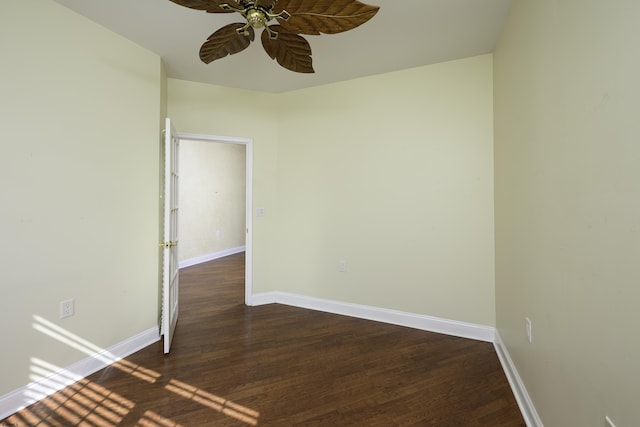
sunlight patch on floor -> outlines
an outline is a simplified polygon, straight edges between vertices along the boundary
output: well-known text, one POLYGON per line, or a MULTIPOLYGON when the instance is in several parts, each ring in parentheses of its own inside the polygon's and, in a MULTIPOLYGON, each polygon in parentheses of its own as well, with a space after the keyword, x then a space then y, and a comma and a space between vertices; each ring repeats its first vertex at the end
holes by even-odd
POLYGON ((259 412, 238 404, 177 380, 173 379, 164 388, 183 397, 194 401, 245 423, 252 425, 258 425, 259 412))
MULTIPOLYGON (((69 369, 61 368, 42 359, 31 357, 30 376, 31 383, 24 394, 25 406, 35 402, 40 404, 22 410, 7 419, 19 426, 25 425, 43 427, 60 424, 67 425, 101 427, 117 427, 128 417, 136 406, 135 402, 85 378, 69 369)), ((121 358, 38 315, 33 315, 33 328, 57 341, 81 352, 109 367, 115 368, 150 384, 157 384, 163 375, 155 371, 121 358)), ((163 390, 193 401, 246 424, 254 426, 258 424, 259 412, 172 378, 163 390)), ((140 427, 183 427, 182 425, 149 409, 135 424, 140 427)))
POLYGON ((111 366, 151 384, 155 383, 161 376, 159 373, 136 364, 124 359, 122 359, 110 365, 111 366))
POLYGON ((107 427, 117 427, 135 406, 134 402, 106 388, 85 379, 80 380, 41 400, 39 403, 50 410, 44 412, 28 408, 11 418, 24 423, 18 425, 41 426, 50 425, 52 417, 58 420, 62 419, 69 425, 85 425, 107 427))
POLYGON ((136 427, 183 427, 183 426, 152 411, 146 411, 142 419, 137 422, 136 427))

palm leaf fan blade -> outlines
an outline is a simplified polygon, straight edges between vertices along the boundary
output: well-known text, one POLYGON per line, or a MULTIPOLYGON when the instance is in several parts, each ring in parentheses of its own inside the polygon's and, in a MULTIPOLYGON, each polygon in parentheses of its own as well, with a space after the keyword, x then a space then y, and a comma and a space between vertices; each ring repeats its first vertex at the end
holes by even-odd
POLYGON ((248 47, 255 37, 254 29, 250 27, 246 28, 246 33, 238 33, 238 29, 243 28, 245 24, 239 23, 233 23, 225 26, 214 32, 202 46, 200 50, 200 59, 207 64, 215 60, 240 52, 248 47))
POLYGON ((378 12, 379 7, 365 4, 355 0, 322 0, 314 2, 301 0, 279 0, 274 9, 274 13, 278 13, 285 9, 291 16, 288 21, 281 20, 279 24, 288 31, 293 33, 315 35, 322 34, 333 34, 353 29, 369 21, 378 12))
POLYGON ((263 7, 266 10, 271 10, 274 6, 277 1, 278 0, 256 0, 256 5, 263 7))
POLYGON ((302 73, 314 73, 311 55, 311 48, 307 40, 297 34, 288 32, 278 25, 268 27, 279 34, 275 39, 270 37, 268 31, 263 31, 261 38, 263 46, 266 52, 271 58, 276 60, 283 67, 292 71, 302 73))
POLYGON ((209 13, 234 13, 233 10, 226 10, 221 8, 220 5, 224 4, 228 4, 234 7, 240 7, 236 0, 169 0, 179 5, 193 9, 199 10, 203 10, 209 13))

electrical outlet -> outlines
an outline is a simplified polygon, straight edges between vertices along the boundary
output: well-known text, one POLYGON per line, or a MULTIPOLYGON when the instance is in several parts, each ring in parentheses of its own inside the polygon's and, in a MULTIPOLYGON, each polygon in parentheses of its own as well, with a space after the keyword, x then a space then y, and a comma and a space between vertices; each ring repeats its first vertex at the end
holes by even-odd
POLYGON ((605 423, 606 427, 616 427, 612 420, 609 416, 605 416, 605 423))
POLYGON ((346 272, 346 261, 342 260, 341 259, 338 263, 338 272, 346 272))
POLYGON ((263 207, 259 207, 255 209, 256 215, 256 217, 264 217, 265 215, 265 208, 263 207))
POLYGON ((217 240, 221 240, 221 230, 216 230, 215 235, 215 239, 217 240))
POLYGON ((69 317, 74 315, 74 299, 68 299, 70 300, 61 301, 60 304, 60 319, 64 318, 69 317))
POLYGON ((533 342, 532 341, 532 324, 531 320, 527 317, 525 320, 526 337, 527 337, 529 343, 533 342))

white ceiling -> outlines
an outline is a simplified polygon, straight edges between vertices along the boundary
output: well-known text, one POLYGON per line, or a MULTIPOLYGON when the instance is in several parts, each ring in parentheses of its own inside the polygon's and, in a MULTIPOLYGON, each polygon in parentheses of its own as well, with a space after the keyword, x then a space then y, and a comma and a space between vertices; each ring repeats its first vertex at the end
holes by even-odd
POLYGON ((264 52, 257 33, 255 42, 243 52, 206 64, 199 61, 199 48, 211 33, 227 23, 243 21, 239 14, 212 14, 180 6, 168 0, 55 0, 162 57, 169 77, 224 86, 271 92, 282 92, 346 80, 488 53, 492 51, 502 29, 512 0, 362 0, 366 3, 380 6, 379 12, 372 20, 353 30, 335 35, 303 36, 310 42, 315 74, 298 74, 282 68, 264 52))

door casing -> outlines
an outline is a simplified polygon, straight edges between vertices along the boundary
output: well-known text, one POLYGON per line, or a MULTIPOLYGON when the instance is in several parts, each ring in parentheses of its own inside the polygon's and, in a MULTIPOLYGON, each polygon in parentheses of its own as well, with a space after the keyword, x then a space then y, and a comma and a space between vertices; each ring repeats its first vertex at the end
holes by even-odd
POLYGON ((253 140, 249 138, 198 134, 182 133, 178 132, 177 136, 180 140, 203 141, 221 143, 245 145, 246 149, 245 158, 246 156, 246 208, 245 221, 246 225, 245 258, 245 305, 251 306, 253 288, 252 283, 253 271, 252 267, 253 253, 253 214, 252 216, 253 209, 252 205, 253 195, 252 187, 253 167, 253 140))

